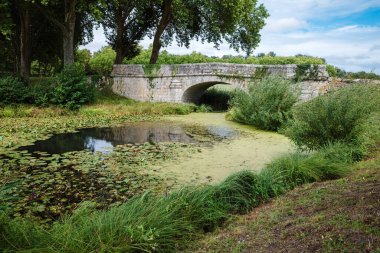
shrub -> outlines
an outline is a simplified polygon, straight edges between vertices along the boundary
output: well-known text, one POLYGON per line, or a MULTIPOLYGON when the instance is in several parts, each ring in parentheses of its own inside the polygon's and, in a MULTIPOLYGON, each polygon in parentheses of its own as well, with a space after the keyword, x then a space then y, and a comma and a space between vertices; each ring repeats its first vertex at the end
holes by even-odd
POLYGON ((357 147, 363 145, 363 137, 366 130, 365 121, 372 111, 376 110, 376 103, 379 96, 379 89, 367 86, 349 86, 326 95, 318 97, 308 102, 300 104, 294 108, 293 117, 284 132, 298 147, 310 150, 317 150, 331 143, 340 142, 357 147))
POLYGON ((83 69, 82 66, 75 64, 67 65, 63 70, 57 77, 58 83, 53 92, 53 102, 63 107, 70 109, 77 109, 81 106, 90 102, 94 100, 94 87, 88 82, 83 69))
POLYGON ((327 66, 326 68, 328 73, 330 77, 337 77, 337 69, 332 65, 327 65, 327 66))
POLYGON ((21 103, 30 102, 30 95, 28 91, 28 89, 25 83, 23 83, 21 79, 16 77, 8 76, 6 77, 0 78, 0 104, 3 105, 7 105, 21 103))
POLYGON ((38 106, 47 106, 51 104, 55 87, 57 85, 57 81, 55 77, 49 78, 44 77, 46 78, 40 78, 32 80, 31 81, 29 88, 33 104, 37 105, 38 106))
POLYGON ((278 130, 281 126, 284 123, 288 120, 292 106, 297 102, 298 98, 295 86, 290 81, 278 76, 267 76, 260 80, 250 85, 248 94, 242 91, 237 92, 231 103, 232 107, 230 114, 233 120, 244 123, 253 125, 259 128, 267 130, 278 130))
POLYGON ((106 76, 110 76, 116 56, 116 52, 110 47, 103 47, 102 49, 97 52, 94 53, 94 55, 89 62, 89 66, 92 72, 93 72, 99 75, 106 76))

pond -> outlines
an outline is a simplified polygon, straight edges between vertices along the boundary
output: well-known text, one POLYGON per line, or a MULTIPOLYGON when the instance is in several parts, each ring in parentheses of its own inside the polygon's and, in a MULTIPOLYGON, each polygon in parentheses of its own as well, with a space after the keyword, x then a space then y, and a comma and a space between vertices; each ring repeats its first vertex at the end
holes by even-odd
POLYGON ((121 126, 102 128, 89 128, 81 129, 74 133, 70 133, 56 134, 48 139, 36 141, 33 145, 25 146, 18 149, 20 151, 24 150, 30 153, 37 152, 44 152, 50 154, 61 154, 74 151, 89 150, 93 152, 110 153, 117 145, 145 143, 147 142, 154 144, 171 142, 176 143, 198 143, 201 141, 194 136, 193 130, 201 131, 203 135, 207 135, 219 139, 230 138, 238 135, 238 132, 232 128, 227 126, 196 126, 175 122, 143 122, 127 123, 121 126))
POLYGON ((249 126, 227 121, 224 113, 195 113, 190 115, 165 117, 158 121, 127 122, 118 126, 80 129, 76 132, 56 134, 45 140, 38 140, 32 145, 22 147, 17 150, 11 150, 0 156, 0 197, 0 208, 5 199, 7 205, 14 210, 14 216, 30 216, 39 218, 43 222, 49 223, 59 218, 63 214, 73 212, 83 201, 94 201, 97 208, 105 208, 112 204, 120 204, 137 195, 143 194, 147 190, 165 196, 175 189, 188 185, 211 184, 218 183, 233 173, 244 170, 258 171, 275 158, 290 152, 294 149, 289 139, 277 133, 261 131, 249 126))

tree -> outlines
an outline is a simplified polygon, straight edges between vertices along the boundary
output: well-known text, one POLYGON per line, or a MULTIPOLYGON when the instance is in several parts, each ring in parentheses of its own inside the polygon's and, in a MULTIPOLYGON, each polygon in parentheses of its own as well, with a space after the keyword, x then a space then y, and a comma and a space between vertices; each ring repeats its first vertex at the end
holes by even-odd
POLYGON ((98 6, 100 1, 69 0, 42 0, 38 1, 36 0, 35 5, 44 16, 61 31, 62 35, 63 57, 63 65, 72 64, 74 61, 75 34, 82 36, 77 36, 78 40, 79 41, 86 36, 90 38, 92 37, 93 20, 91 19, 91 15, 99 15, 98 6), (76 29, 79 25, 82 29, 76 29))
POLYGON ((1 47, 0 54, 0 72, 12 72, 17 73, 19 70, 19 60, 18 49, 19 41, 17 40, 17 36, 15 36, 15 25, 14 23, 15 15, 11 12, 10 3, 6 1, 4 2, 0 2, 0 49, 1 47))
POLYGON ((153 64, 157 62, 158 57, 161 47, 170 44, 174 37, 179 46, 184 46, 189 47, 191 38, 205 42, 214 43, 217 48, 223 40, 228 42, 232 48, 237 51, 242 50, 249 55, 257 46, 260 41, 260 31, 265 24, 264 20, 268 17, 268 13, 263 5, 258 5, 256 0, 221 0, 217 1, 189 0, 156 0, 155 2, 159 10, 159 18, 154 35, 153 45, 150 63, 153 64))
POLYGON ((9 47, 11 44, 14 48, 15 57, 17 68, 16 66, 16 71, 22 76, 25 81, 29 80, 31 60, 30 58, 31 54, 31 10, 29 1, 19 0, 15 0, 13 1, 5 1, 0 5, 1 11, 1 16, 4 16, 0 30, 4 41, 5 40, 11 40, 7 43, 9 47))
POLYGON ((75 62, 77 62, 81 65, 82 65, 85 71, 85 73, 88 73, 90 69, 90 66, 89 66, 92 56, 92 54, 90 50, 86 49, 80 49, 82 50, 77 50, 75 54, 75 62))
POLYGON ((121 64, 125 57, 129 59, 137 55, 139 52, 138 42, 144 38, 153 27, 158 17, 157 12, 155 9, 155 5, 150 1, 126 0, 114 0, 108 2, 105 6, 104 11, 104 15, 101 22, 105 31, 105 34, 108 42, 116 52, 115 64, 121 64))

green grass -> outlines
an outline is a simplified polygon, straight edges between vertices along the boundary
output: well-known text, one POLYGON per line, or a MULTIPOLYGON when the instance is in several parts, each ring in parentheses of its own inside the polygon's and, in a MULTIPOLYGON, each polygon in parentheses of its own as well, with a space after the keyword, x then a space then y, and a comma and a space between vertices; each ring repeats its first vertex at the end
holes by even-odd
POLYGON ((91 117, 108 115, 109 116, 148 115, 171 115, 178 114, 183 115, 198 111, 202 111, 204 107, 197 106, 193 104, 164 103, 158 102, 153 103, 147 102, 140 102, 116 95, 107 91, 97 92, 95 102, 89 105, 83 106, 78 110, 70 110, 55 106, 42 107, 38 106, 21 104, 17 105, 7 106, 0 107, 0 118, 9 118, 32 117, 39 118, 63 116, 87 116, 91 117))

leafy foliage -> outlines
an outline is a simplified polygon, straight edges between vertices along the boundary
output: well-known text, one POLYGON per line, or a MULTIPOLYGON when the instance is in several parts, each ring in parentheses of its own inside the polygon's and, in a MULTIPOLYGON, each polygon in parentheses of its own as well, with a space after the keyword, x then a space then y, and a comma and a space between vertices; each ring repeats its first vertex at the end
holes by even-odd
POLYGON ((89 66, 92 72, 104 76, 110 76, 112 70, 116 55, 115 51, 110 47, 108 46, 109 47, 104 47, 94 54, 94 55, 89 62, 89 66))
MULTIPOLYGON (((287 57, 281 56, 274 56, 276 57, 268 56, 256 57, 252 56, 248 57, 238 56, 228 56, 228 55, 221 57, 210 57, 197 52, 193 52, 190 54, 180 55, 170 54, 166 51, 162 51, 158 59, 157 64, 179 64, 202 63, 218 62, 227 63, 247 64, 270 65, 297 64, 325 64, 325 60, 321 58, 308 56, 291 56, 287 57)), ((151 48, 141 51, 139 55, 138 55, 132 59, 123 61, 126 64, 148 64, 151 50, 151 48)))
POLYGON ((331 143, 340 142, 356 146, 360 146, 363 140, 363 135, 366 130, 365 121, 371 113, 379 109, 375 102, 380 98, 378 88, 370 86, 350 86, 338 90, 326 95, 318 97, 308 102, 300 104, 294 108, 293 118, 289 123, 284 133, 294 141, 297 146, 311 150, 319 149, 331 143))
POLYGON ((158 0, 157 5, 160 14, 154 34, 153 47, 152 54, 149 63, 156 64, 160 48, 168 45, 175 39, 179 45, 189 47, 191 39, 194 39, 213 43, 217 48, 223 40, 228 42, 232 48, 237 51, 242 50, 248 55, 256 48, 261 38, 259 33, 265 24, 265 20, 269 15, 263 4, 258 4, 258 0, 237 0, 233 2, 227 0, 217 1, 199 1, 179 0, 175 1, 171 0, 158 0))
POLYGON ((75 62, 81 64, 83 67, 86 73, 89 73, 90 71, 90 65, 89 67, 90 61, 93 57, 91 51, 87 49, 80 49, 82 50, 77 50, 75 53, 75 62))
POLYGON ((28 92, 27 86, 23 83, 21 79, 17 77, 7 76, 9 77, 0 78, 0 104, 5 105, 28 102, 30 98, 28 92))
POLYGON ((284 78, 270 75, 265 77, 261 80, 257 81, 250 85, 248 93, 241 91, 237 92, 231 103, 231 109, 230 113, 233 120, 244 123, 253 125, 259 128, 269 130, 277 130, 288 120, 292 106, 297 102, 298 98, 295 86, 288 80, 284 78))
POLYGON ((58 84, 55 88, 53 93, 53 97, 52 101, 56 104, 60 105, 69 109, 77 109, 83 105, 93 101, 94 99, 94 87, 88 82, 83 69, 80 65, 72 64, 65 67, 61 73, 57 76, 58 84))
POLYGON ((156 5, 156 1, 138 1, 118 0, 116 1, 106 1, 104 5, 101 8, 104 13, 100 22, 102 25, 105 32, 105 35, 109 44, 116 52, 116 59, 115 64, 121 64, 124 58, 130 59, 139 54, 140 48, 138 44, 146 35, 151 33, 151 30, 155 23, 159 14, 159 12, 155 9, 156 5))

